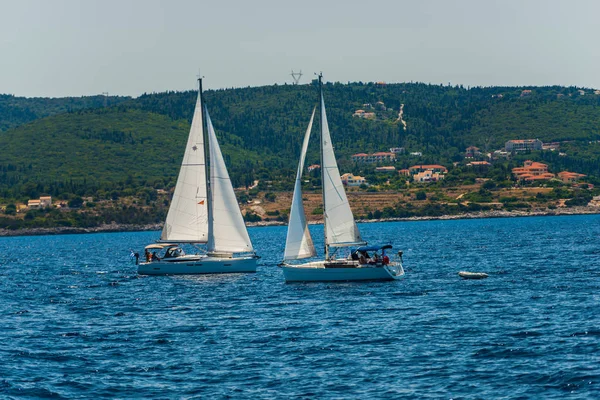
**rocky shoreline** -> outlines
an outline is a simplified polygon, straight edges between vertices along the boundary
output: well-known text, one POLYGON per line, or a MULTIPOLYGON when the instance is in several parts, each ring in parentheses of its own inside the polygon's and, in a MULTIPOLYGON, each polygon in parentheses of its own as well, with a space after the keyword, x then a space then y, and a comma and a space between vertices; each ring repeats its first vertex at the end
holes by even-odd
MULTIPOLYGON (((364 220, 357 220, 357 222, 366 223, 383 222, 406 221, 447 220, 494 218, 504 218, 546 216, 577 215, 600 214, 600 207, 573 207, 569 208, 565 208, 525 211, 509 211, 499 210, 472 212, 454 215, 430 216, 419 216, 403 218, 391 218, 364 220)), ((89 233, 114 232, 157 231, 162 230, 162 224, 150 224, 146 225, 128 224, 118 224, 114 223, 101 225, 97 227, 85 228, 62 227, 48 228, 31 228, 15 230, 0 229, 0 237, 19 236, 30 236, 89 233)), ((288 225, 284 222, 278 221, 261 221, 259 222, 247 223, 247 226, 255 227, 268 226, 279 226, 288 225)), ((318 224, 323 223, 320 221, 310 221, 309 224, 318 224)))
POLYGON ((0 229, 0 237, 13 236, 33 236, 48 235, 71 234, 93 233, 112 232, 122 232, 145 231, 162 230, 162 224, 150 224, 146 225, 128 224, 114 224, 105 224, 95 227, 86 228, 66 227, 44 228, 30 228, 15 230, 0 229))
POLYGON ((600 207, 590 207, 582 206, 580 207, 562 208, 552 209, 525 211, 516 210, 512 211, 500 210, 480 211, 454 215, 430 216, 419 216, 403 218, 391 218, 375 220, 359 220, 356 222, 381 222, 404 221, 444 220, 474 219, 493 218, 507 218, 524 217, 547 216, 581 215, 596 214, 600 214, 600 207))

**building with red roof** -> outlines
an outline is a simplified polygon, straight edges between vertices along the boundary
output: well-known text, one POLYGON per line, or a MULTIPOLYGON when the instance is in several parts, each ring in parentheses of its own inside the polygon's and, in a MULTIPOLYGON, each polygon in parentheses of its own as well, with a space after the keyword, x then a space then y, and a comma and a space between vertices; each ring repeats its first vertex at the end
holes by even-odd
POLYGON ((416 165, 409 168, 410 173, 414 175, 415 174, 429 170, 434 172, 447 173, 447 168, 441 165, 428 165, 423 164, 419 165, 416 165))
POLYGON ((557 174, 559 179, 566 183, 570 183, 575 182, 582 178, 586 176, 587 175, 566 171, 562 171, 557 174))
POLYGON ((522 167, 513 168, 512 172, 518 180, 527 181, 549 180, 556 176, 552 173, 548 173, 548 166, 545 164, 528 160, 524 162, 524 166, 522 167))
POLYGON ((388 162, 392 162, 396 160, 396 154, 391 152, 378 152, 371 154, 361 153, 355 154, 351 156, 352 161, 356 163, 375 163, 388 162))

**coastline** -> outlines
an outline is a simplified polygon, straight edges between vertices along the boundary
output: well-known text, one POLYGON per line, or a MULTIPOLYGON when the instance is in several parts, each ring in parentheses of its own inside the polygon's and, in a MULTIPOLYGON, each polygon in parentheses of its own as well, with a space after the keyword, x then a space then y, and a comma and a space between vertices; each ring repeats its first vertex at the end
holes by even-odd
MULTIPOLYGON (((434 216, 420 216, 400 218, 387 218, 364 220, 356 220, 360 223, 393 222, 406 221, 450 220, 469 219, 500 218, 533 217, 540 216, 548 216, 583 215, 600 214, 600 207, 580 206, 574 207, 527 211, 516 210, 512 211, 498 210, 480 211, 461 214, 434 216)), ((142 225, 134 224, 118 224, 114 223, 101 225, 97 227, 85 228, 64 227, 46 228, 31 228, 15 230, 0 229, 0 237, 57 235, 68 234, 97 233, 120 232, 155 231, 160 231, 163 227, 163 223, 142 225)), ((249 227, 284 226, 288 224, 280 221, 260 221, 245 224, 249 227)), ((313 225, 322 224, 322 221, 309 221, 308 224, 313 225)))

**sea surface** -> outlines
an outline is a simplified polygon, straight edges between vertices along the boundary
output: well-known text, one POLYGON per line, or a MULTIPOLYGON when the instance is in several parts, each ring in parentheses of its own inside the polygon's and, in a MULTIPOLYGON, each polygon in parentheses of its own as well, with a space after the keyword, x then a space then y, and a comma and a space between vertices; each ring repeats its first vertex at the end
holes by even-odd
MULTIPOLYGON (((282 272, 276 266, 282 256, 287 227, 261 227, 248 229, 261 259, 257 274, 163 277, 138 276, 129 249, 142 252, 145 245, 157 239, 159 232, 118 233, 0 238, 0 398, 129 398, 268 399, 272 398, 429 399, 600 399, 600 215, 574 216, 359 224, 363 237, 371 243, 389 243, 404 251, 406 278, 400 281, 373 283, 284 283, 282 272), (478 281, 461 280, 456 273, 462 270, 487 272, 490 278, 478 281)), ((318 249, 322 248, 322 225, 310 226, 318 249)))

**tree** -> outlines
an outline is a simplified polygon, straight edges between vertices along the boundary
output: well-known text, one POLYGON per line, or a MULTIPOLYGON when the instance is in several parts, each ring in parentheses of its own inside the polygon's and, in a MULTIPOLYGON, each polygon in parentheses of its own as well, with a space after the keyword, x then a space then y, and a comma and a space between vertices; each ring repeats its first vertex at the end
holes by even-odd
POLYGON ((16 205, 11 203, 12 204, 8 204, 5 209, 4 212, 6 215, 16 215, 16 205))
POLYGON ((83 200, 80 196, 76 196, 69 200, 68 205, 71 208, 80 208, 83 204, 83 200))

